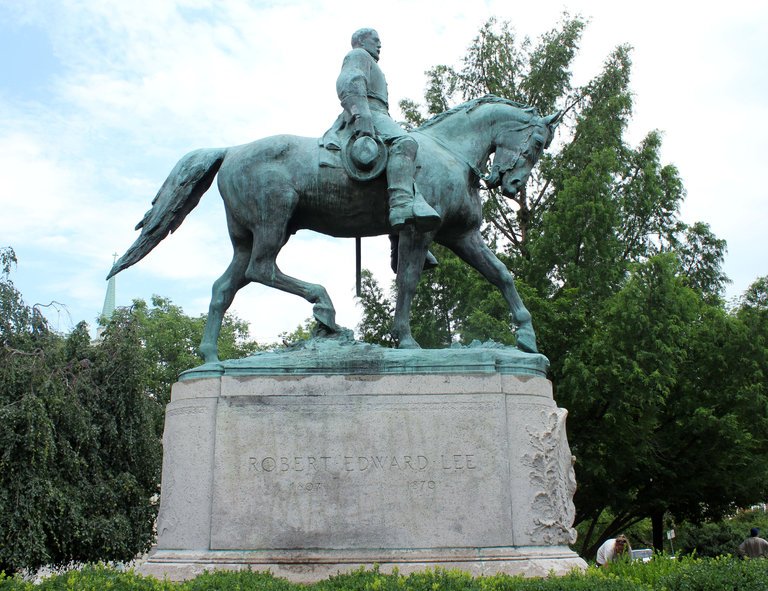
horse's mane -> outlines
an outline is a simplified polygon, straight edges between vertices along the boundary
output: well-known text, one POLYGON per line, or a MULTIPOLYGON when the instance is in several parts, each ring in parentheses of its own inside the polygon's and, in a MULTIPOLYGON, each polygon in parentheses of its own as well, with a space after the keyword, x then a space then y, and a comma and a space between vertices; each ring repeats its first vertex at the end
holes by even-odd
POLYGON ((538 108, 532 106, 528 106, 518 102, 491 94, 488 94, 482 97, 472 99, 434 116, 422 124, 417 129, 422 130, 430 127, 438 123, 456 113, 464 111, 468 113, 480 106, 486 104, 504 104, 515 108, 531 116, 539 116, 538 108))

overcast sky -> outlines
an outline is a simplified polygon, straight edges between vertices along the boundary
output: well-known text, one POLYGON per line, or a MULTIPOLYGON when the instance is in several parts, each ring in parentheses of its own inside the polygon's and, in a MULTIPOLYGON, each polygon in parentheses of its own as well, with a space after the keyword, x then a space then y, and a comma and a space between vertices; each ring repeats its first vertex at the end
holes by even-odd
MULTIPOLYGON (((113 251, 122 254, 138 235, 133 230, 176 161, 191 149, 235 145, 278 133, 319 136, 340 112, 334 83, 352 31, 364 26, 378 28, 383 44, 380 64, 388 77, 391 105, 406 97, 421 101, 427 69, 441 63, 457 65, 482 24, 491 16, 511 21, 518 35, 535 38, 554 26, 564 10, 590 19, 575 67, 575 86, 597 75, 607 54, 621 42, 634 46, 632 85, 636 102, 628 140, 635 145, 652 128, 664 132, 663 161, 678 166, 688 193, 681 215, 686 222, 705 221, 729 246, 724 270, 733 281, 726 295, 737 296, 757 277, 768 273, 765 255, 767 209, 765 172, 768 143, 768 2, 593 1, 531 2, 463 0, 370 2, 339 0, 254 1, 230 0, 0 0, 0 246, 13 245, 20 263, 12 278, 29 304, 59 302, 47 312, 55 329, 68 332, 81 319, 93 324, 101 309, 113 251)), ((137 265, 117 276, 117 305, 159 294, 170 298, 192 316, 207 311, 211 283, 225 270, 231 256, 221 200, 213 187, 177 231, 137 265)), ((277 261, 286 273, 327 286, 337 308, 339 323, 354 329, 360 318, 354 302, 354 240, 328 239, 305 231, 292 238, 277 261)), ((311 306, 298 297, 251 285, 237 295, 232 310, 251 323, 252 337, 270 342, 311 315, 311 306)), ((363 262, 385 286, 389 283, 387 238, 363 239, 363 262)))

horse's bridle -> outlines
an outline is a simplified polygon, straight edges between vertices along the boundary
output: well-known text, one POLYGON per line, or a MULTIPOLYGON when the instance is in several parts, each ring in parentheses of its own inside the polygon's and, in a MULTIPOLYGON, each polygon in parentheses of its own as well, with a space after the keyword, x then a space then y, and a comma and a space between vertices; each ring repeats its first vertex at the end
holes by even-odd
POLYGON ((507 131, 511 132, 515 132, 529 129, 528 134, 524 141, 520 143, 520 148, 511 163, 507 165, 503 168, 494 161, 489 174, 485 177, 481 177, 489 189, 494 188, 500 185, 503 175, 516 168, 518 163, 530 141, 535 129, 538 124, 530 121, 529 122, 507 131))

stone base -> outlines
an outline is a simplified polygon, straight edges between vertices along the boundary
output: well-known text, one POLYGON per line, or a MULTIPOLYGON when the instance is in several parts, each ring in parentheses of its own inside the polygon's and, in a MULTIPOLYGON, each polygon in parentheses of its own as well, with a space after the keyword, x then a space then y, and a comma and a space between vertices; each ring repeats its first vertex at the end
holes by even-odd
POLYGON ((344 550, 268 551, 183 551, 155 550, 138 570, 142 574, 177 581, 190 579, 210 570, 238 570, 269 571, 274 575, 298 583, 310 583, 361 568, 371 569, 376 564, 382 573, 389 573, 396 569, 403 575, 435 568, 463 570, 476 577, 501 573, 531 577, 544 577, 550 574, 563 575, 575 569, 582 570, 586 568, 586 562, 567 547, 553 547, 501 548, 463 548, 422 550, 416 549, 395 551, 367 550, 348 551, 344 550))
POLYGON ((477 575, 500 572, 542 575, 586 566, 567 546, 574 541, 572 497, 576 486, 565 431, 566 411, 555 406, 551 385, 544 375, 547 359, 499 347, 427 352, 405 359, 402 352, 325 343, 302 351, 268 356, 191 371, 174 386, 166 414, 163 467, 157 548, 139 572, 185 578, 211 568, 251 568, 302 581, 316 580, 365 565, 408 572, 429 567, 461 568, 477 575))

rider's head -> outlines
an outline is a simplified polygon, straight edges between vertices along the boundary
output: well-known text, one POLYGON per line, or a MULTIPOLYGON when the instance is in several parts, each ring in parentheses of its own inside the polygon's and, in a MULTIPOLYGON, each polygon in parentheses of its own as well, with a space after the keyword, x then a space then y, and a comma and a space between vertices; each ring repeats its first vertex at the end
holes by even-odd
POLYGON ((361 28, 352 35, 351 44, 353 48, 362 48, 372 56, 377 62, 380 54, 381 44, 377 31, 371 28, 361 28))

